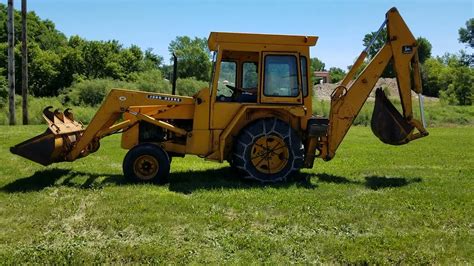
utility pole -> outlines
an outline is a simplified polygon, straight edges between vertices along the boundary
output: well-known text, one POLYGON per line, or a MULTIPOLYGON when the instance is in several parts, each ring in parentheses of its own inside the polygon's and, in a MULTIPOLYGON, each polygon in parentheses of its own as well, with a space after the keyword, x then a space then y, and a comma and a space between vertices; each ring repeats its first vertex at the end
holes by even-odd
POLYGON ((15 72, 14 49, 14 13, 13 0, 8 0, 8 19, 7 23, 8 37, 8 75, 9 97, 9 125, 16 125, 15 110, 15 72))
POLYGON ((28 125, 28 116, 28 59, 27 36, 27 0, 22 0, 21 12, 22 14, 22 111, 23 125, 28 125))

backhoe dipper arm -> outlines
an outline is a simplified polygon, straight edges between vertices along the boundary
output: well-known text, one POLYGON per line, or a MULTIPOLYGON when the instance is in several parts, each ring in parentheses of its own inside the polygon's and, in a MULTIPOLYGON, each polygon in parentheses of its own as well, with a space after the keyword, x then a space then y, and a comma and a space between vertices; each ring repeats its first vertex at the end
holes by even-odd
POLYGON ((385 44, 368 64, 362 72, 352 84, 348 86, 357 70, 363 62, 367 55, 370 45, 362 52, 347 75, 338 87, 334 91, 331 96, 331 108, 329 118, 328 139, 326 147, 321 150, 321 157, 327 161, 334 157, 336 151, 368 97, 373 88, 387 66, 392 61, 396 73, 401 103, 403 110, 403 117, 408 124, 418 129, 419 134, 410 133, 405 141, 409 141, 428 134, 421 123, 413 118, 411 96, 411 89, 417 93, 421 93, 421 79, 418 64, 417 44, 415 39, 398 12, 395 7, 387 11, 385 23, 380 27, 379 33, 387 24, 387 40, 385 44))
MULTIPOLYGON (((194 99, 191 97, 171 95, 127 90, 112 89, 81 136, 66 156, 66 160, 71 161, 83 156, 87 156, 87 147, 96 140, 113 132, 131 126, 130 121, 126 120, 120 123, 114 124, 122 115, 123 113, 128 111, 130 107, 135 106, 170 105, 175 105, 194 104, 194 99)), ((136 113, 138 120, 144 120, 175 132, 179 134, 185 134, 186 132, 167 123, 159 120, 154 119, 144 114, 136 113)))

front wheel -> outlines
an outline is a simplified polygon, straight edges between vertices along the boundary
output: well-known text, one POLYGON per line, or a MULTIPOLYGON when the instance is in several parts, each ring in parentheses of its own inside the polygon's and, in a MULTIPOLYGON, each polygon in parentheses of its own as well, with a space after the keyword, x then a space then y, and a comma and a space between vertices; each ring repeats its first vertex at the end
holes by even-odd
POLYGON ((152 182, 161 184, 167 182, 170 170, 170 159, 167 153, 160 147, 154 144, 148 143, 144 143, 136 146, 129 150, 124 159, 123 164, 123 170, 125 178, 131 181, 138 182, 152 182))
POLYGON ((233 165, 244 172, 248 178, 254 179, 263 182, 276 182, 283 181, 296 172, 303 166, 303 159, 304 149, 300 138, 292 127, 288 124, 276 118, 269 118, 256 121, 242 130, 235 143, 233 154, 233 165))

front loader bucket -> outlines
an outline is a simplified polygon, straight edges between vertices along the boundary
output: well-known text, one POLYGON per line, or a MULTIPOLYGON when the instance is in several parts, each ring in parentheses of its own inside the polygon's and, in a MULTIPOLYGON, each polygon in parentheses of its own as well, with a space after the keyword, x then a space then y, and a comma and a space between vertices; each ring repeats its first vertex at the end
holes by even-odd
POLYGON ((394 145, 400 145, 408 143, 410 134, 412 133, 414 129, 398 111, 388 99, 382 89, 378 88, 376 91, 376 97, 371 123, 371 127, 374 134, 384 143, 394 145))
POLYGON ((72 113, 68 110, 63 113, 57 110, 53 112, 49 110, 52 107, 47 107, 43 112, 43 116, 47 122, 49 128, 43 133, 16 145, 10 148, 10 152, 18 155, 30 160, 46 166, 56 162, 65 161, 65 157, 79 137, 83 130, 83 125, 75 121, 74 121, 72 113))
POLYGON ((10 148, 10 152, 18 155, 30 160, 46 166, 55 162, 58 162, 58 158, 54 154, 58 146, 62 147, 62 138, 60 137, 56 138, 56 137, 48 128, 44 133, 25 141, 10 148))

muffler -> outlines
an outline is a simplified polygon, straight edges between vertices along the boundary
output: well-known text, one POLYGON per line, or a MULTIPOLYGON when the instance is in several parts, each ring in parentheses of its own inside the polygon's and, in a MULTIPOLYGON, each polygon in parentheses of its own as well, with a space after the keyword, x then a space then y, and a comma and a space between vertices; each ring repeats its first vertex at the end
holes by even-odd
POLYGON ((46 166, 56 162, 61 162, 66 160, 66 156, 73 146, 75 142, 77 142, 84 130, 84 126, 79 122, 75 121, 72 113, 68 108, 63 113, 56 109, 55 111, 51 111, 52 107, 50 106, 43 110, 43 116, 48 124, 48 129, 43 133, 30 139, 16 145, 10 148, 10 152, 18 155, 30 160, 46 166))
POLYGON ((407 119, 404 118, 386 96, 384 92, 380 87, 376 91, 376 97, 371 123, 371 127, 374 134, 376 136, 384 143, 392 145, 402 145, 407 143, 411 140, 410 136, 414 130, 414 126, 408 123, 407 119))

